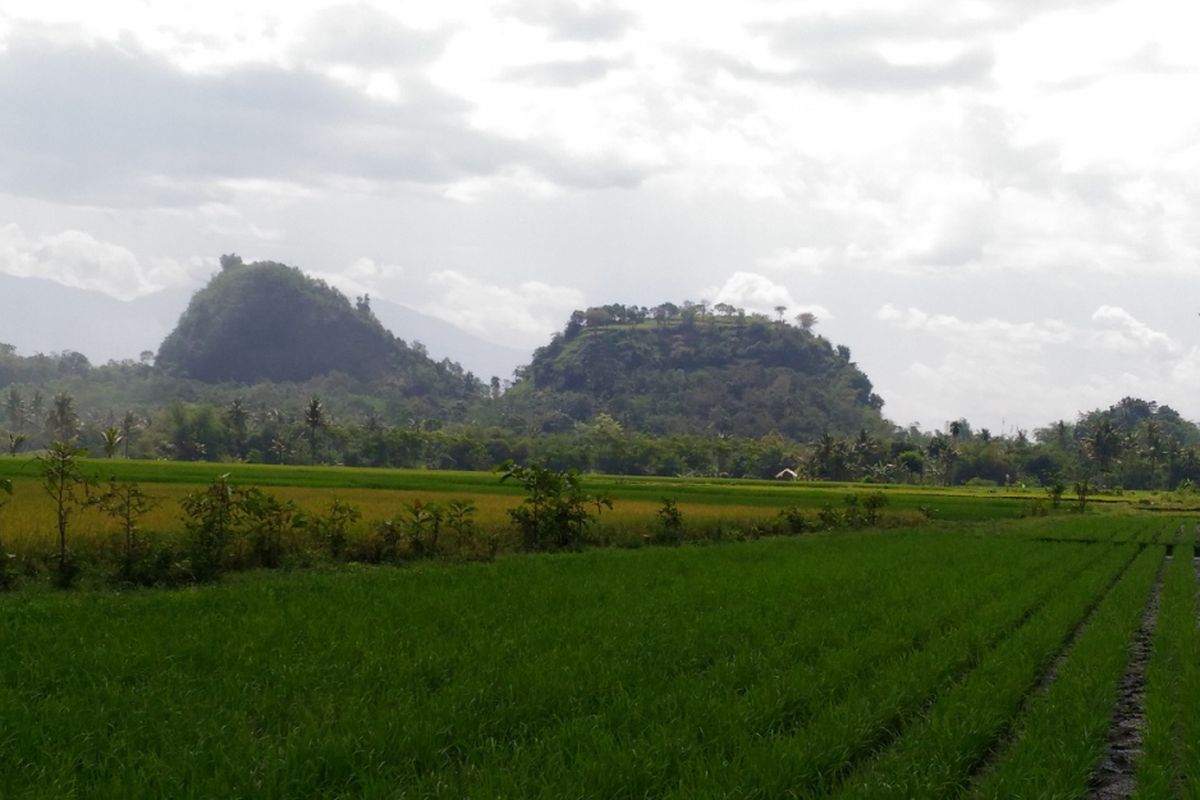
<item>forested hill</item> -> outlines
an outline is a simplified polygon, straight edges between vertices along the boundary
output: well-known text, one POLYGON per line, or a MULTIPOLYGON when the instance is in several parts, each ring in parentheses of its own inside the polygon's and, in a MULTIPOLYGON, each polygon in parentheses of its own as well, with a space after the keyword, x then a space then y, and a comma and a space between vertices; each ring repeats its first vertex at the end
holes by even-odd
POLYGON ((550 430, 607 413, 628 429, 661 434, 685 433, 761 436, 774 432, 803 442, 825 433, 883 432, 888 427, 879 412, 883 404, 866 375, 853 363, 849 349, 812 333, 812 315, 801 315, 797 326, 723 305, 710 312, 703 304, 678 307, 669 303, 654 308, 607 306, 575 312, 565 330, 534 354, 533 361, 509 393, 512 404, 541 419, 542 429, 550 430))
POLYGON ((168 373, 211 383, 229 381, 244 383, 303 381, 335 371, 371 382, 383 381, 406 390, 405 394, 444 393, 463 397, 467 388, 456 365, 435 363, 420 350, 393 336, 374 316, 365 297, 353 305, 339 291, 293 267, 273 262, 243 263, 237 256, 224 256, 221 271, 195 295, 173 331, 162 341, 156 364, 168 373))

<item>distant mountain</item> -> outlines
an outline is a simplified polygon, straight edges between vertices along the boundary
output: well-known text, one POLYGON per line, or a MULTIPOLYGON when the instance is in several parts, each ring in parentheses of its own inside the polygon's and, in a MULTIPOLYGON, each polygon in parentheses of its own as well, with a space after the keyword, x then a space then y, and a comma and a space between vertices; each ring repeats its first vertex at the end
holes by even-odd
POLYGON ((535 420, 542 431, 564 430, 607 414, 628 429, 659 434, 722 434, 757 438, 774 432, 799 440, 811 440, 826 432, 853 435, 861 429, 880 434, 890 428, 879 412, 884 402, 873 391, 871 380, 852 362, 848 347, 836 346, 811 331, 726 307, 726 314, 700 313, 697 308, 665 304, 655 309, 611 305, 574 314, 565 331, 537 351, 523 378, 504 397, 507 413, 517 419, 535 420))
MULTIPOLYGON (((137 359, 142 351, 156 351, 186 308, 194 288, 169 289, 126 302, 98 291, 73 288, 49 279, 11 276, 0 273, 0 342, 12 344, 23 354, 71 351, 83 354, 95 365, 112 360, 137 359)), ((382 324, 402 340, 422 342, 433 360, 451 359, 486 382, 492 375, 507 378, 531 357, 526 351, 485 340, 438 319, 399 304, 373 299, 370 305, 382 324)))
POLYGON ((191 290, 167 290, 129 301, 119 300, 101 292, 72 288, 48 279, 16 277, 0 274, 0 341, 13 345, 22 353, 72 351, 81 353, 94 363, 103 363, 110 360, 137 359, 141 352, 155 350, 187 304, 191 290))
POLYGON ((438 361, 448 357, 486 383, 493 375, 507 380, 518 367, 528 363, 531 355, 528 351, 486 340, 462 330, 451 324, 398 304, 372 298, 370 307, 385 327, 410 344, 417 340, 426 347, 430 356, 438 361))

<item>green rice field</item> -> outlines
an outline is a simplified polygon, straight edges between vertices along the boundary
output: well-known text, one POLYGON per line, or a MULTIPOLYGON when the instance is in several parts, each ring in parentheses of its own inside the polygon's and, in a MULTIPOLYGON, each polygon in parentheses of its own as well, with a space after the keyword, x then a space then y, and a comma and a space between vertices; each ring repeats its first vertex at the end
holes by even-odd
MULTIPOLYGON (((421 562, 398 568, 352 565, 235 574, 213 585, 181 589, 56 591, 40 585, 0 596, 0 797, 490 798, 1089 797, 1119 778, 1144 798, 1200 797, 1200 638, 1197 626, 1194 517, 1118 510, 1019 518, 1028 498, 890 486, 897 504, 933 502, 954 512, 924 525, 688 546, 503 556, 488 563, 421 562), (1135 729, 1133 764, 1115 777, 1107 769, 1115 729, 1135 729)), ((497 513, 520 498, 489 475, 323 470, 236 467, 237 480, 303 493, 416 494, 498 497, 497 513)), ((694 515, 732 508, 770 511, 848 488, 729 482, 689 483, 598 477, 616 501, 643 512, 668 490, 694 515)), ((214 466, 112 462, 155 492, 208 481, 214 466)), ((0 462, 18 486, 10 512, 30 515, 35 485, 16 462, 0 462)))

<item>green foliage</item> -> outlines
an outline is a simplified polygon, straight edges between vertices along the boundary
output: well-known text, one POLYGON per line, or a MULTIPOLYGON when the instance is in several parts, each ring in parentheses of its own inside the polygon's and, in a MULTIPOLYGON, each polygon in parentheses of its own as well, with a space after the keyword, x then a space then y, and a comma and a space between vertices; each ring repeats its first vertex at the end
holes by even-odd
POLYGON ((663 498, 657 513, 661 524, 657 542, 677 546, 683 542, 683 512, 678 508, 677 502, 671 498, 663 498))
POLYGON ((143 544, 138 535, 140 519, 157 505, 157 501, 143 492, 137 483, 117 481, 111 478, 105 491, 92 499, 92 503, 100 508, 121 526, 123 537, 123 553, 117 579, 126 582, 136 582, 137 567, 145 554, 143 544))
POLYGON ((296 505, 291 501, 282 501, 258 488, 251 488, 241 492, 239 500, 243 514, 249 548, 248 565, 274 569, 281 565, 285 552, 286 537, 304 526, 305 520, 296 505))
POLYGON ((230 547, 245 514, 238 490, 231 483, 228 472, 218 477, 205 489, 189 493, 180 502, 185 515, 185 525, 189 534, 189 568, 194 581, 209 581, 219 576, 225 569, 230 547))
MULTIPOLYGON (((0 591, 7 591, 13 587, 14 579, 10 564, 12 557, 6 550, 2 538, 0 538, 0 591)), ((13 488, 11 480, 7 479, 0 479, 0 491, 11 496, 13 492, 13 488)), ((0 512, 5 508, 6 502, 0 502, 0 512)))
POLYGON ((794 439, 811 439, 826 430, 850 434, 861 429, 883 430, 879 399, 866 376, 849 360, 848 353, 807 330, 752 318, 748 324, 737 324, 731 317, 713 318, 711 324, 688 324, 687 317, 650 323, 637 307, 606 307, 585 315, 587 324, 572 335, 558 337, 536 352, 522 379, 502 399, 500 406, 513 415, 536 418, 542 432, 552 432, 562 425, 561 413, 571 425, 605 413, 628 429, 666 433, 696 433, 716 431, 724 434, 759 437, 775 431, 794 439))
POLYGON ((305 521, 309 529, 331 558, 339 559, 346 553, 350 528, 361 519, 361 512, 353 505, 335 498, 330 504, 327 513, 320 515, 313 515, 305 521))
POLYGON ((594 502, 611 509, 612 501, 607 498, 590 496, 584 491, 580 474, 575 470, 552 470, 534 462, 524 466, 519 466, 510 461, 497 468, 501 475, 501 483, 511 479, 521 484, 527 496, 520 506, 507 512, 521 533, 523 549, 529 550, 576 549, 582 546, 585 529, 595 518, 587 506, 594 502))
POLYGON ((193 378, 208 383, 231 381, 244 383, 302 381, 337 372, 355 379, 376 382, 389 381, 409 395, 438 394, 446 400, 462 399, 481 391, 481 385, 452 363, 437 364, 387 331, 366 305, 353 306, 341 292, 293 267, 273 262, 239 263, 214 275, 206 287, 195 294, 173 332, 162 342, 155 365, 169 374, 193 378))
POLYGON ((88 502, 87 491, 92 481, 82 473, 80 459, 87 455, 87 450, 77 449, 64 441, 54 441, 46 453, 35 458, 43 489, 51 498, 54 504, 58 539, 57 584, 63 588, 69 587, 78 575, 79 567, 70 556, 68 548, 68 528, 71 515, 88 502))

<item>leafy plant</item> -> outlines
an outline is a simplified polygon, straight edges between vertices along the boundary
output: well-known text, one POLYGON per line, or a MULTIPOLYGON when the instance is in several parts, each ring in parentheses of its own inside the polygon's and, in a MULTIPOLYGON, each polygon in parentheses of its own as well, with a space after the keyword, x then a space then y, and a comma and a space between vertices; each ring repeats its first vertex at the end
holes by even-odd
POLYGON ((787 532, 794 535, 804 533, 809 529, 810 523, 809 519, 799 507, 795 506, 790 506, 783 509, 778 512, 778 517, 784 525, 787 532))
POLYGON ((683 515, 675 500, 670 498, 663 498, 657 514, 661 524, 658 540, 662 543, 677 545, 682 544, 683 532, 683 515))
POLYGON ((331 503, 326 514, 312 516, 307 523, 318 539, 324 546, 331 558, 339 559, 344 555, 349 539, 349 530, 352 525, 361 519, 361 512, 355 506, 335 498, 331 503))
POLYGON ((600 507, 613 507, 610 498, 589 495, 584 491, 580 474, 575 470, 551 470, 535 462, 520 467, 509 460, 496 468, 502 473, 501 482, 512 479, 520 482, 527 492, 527 497, 518 508, 508 510, 509 515, 520 531, 524 550, 539 550, 575 548, 581 547, 586 526, 595 520, 588 508, 589 504, 596 503, 600 507))
POLYGON ((282 561, 285 547, 284 539, 288 533, 301 527, 303 523, 302 516, 293 501, 281 501, 276 497, 257 488, 250 488, 241 494, 240 502, 245 522, 250 552, 250 560, 253 565, 268 568, 278 567, 282 561))
POLYGON ((244 514, 239 492, 232 486, 227 473, 219 476, 205 489, 188 493, 180 502, 186 516, 185 525, 190 535, 189 550, 191 571, 194 579, 200 581, 210 580, 218 576, 224 568, 229 544, 244 514))
POLYGON ((136 564, 141 555, 137 532, 140 519, 157 505, 157 501, 144 493, 137 483, 118 481, 114 478, 110 478, 107 490, 93 499, 93 503, 99 507, 111 518, 117 521, 121 526, 124 542, 122 561, 118 575, 122 581, 132 581, 136 564))
MULTIPOLYGON (((0 591, 6 591, 11 588, 14 581, 14 577, 9 568, 9 563, 13 557, 4 550, 3 543, 0 539, 0 591)), ((10 496, 13 494, 13 488, 11 480, 5 479, 0 479, 0 491, 10 496)), ((0 502, 0 510, 2 510, 8 502, 0 502)))
POLYGON ((78 566, 69 556, 67 542, 70 517, 74 512, 87 503, 87 493, 92 481, 81 472, 80 459, 87 455, 87 450, 74 448, 70 443, 55 440, 45 454, 35 458, 43 487, 54 503, 58 538, 58 566, 56 583, 63 588, 69 587, 79 572, 78 566))

